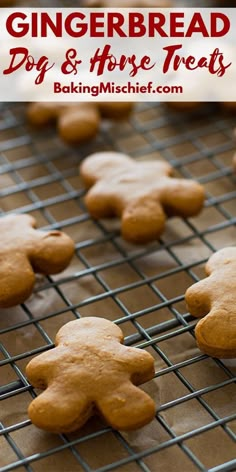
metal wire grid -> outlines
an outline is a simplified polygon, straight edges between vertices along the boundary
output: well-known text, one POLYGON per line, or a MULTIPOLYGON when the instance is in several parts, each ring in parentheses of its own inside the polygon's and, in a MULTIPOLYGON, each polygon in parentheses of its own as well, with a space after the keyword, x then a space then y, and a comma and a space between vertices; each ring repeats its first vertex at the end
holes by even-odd
MULTIPOLYGON (((208 357, 200 353, 175 363, 162 347, 162 343, 177 338, 181 342, 181 336, 187 332, 193 336, 194 322, 190 315, 184 312, 182 305, 184 295, 166 296, 160 287, 164 280, 172 284, 172 277, 177 275, 179 282, 186 275, 194 282, 199 279, 196 269, 202 267, 207 258, 196 255, 195 261, 188 262, 178 255, 178 247, 189 244, 194 240, 200 241, 210 254, 217 249, 217 243, 212 242, 219 233, 233 230, 235 235, 235 180, 229 165, 233 149, 232 132, 234 117, 224 116, 216 111, 209 113, 207 107, 199 116, 192 119, 174 112, 157 105, 140 105, 130 124, 112 128, 109 133, 104 128, 95 146, 99 148, 111 148, 124 152, 126 144, 134 138, 142 138, 143 148, 138 141, 132 155, 137 158, 156 152, 169 161, 183 177, 197 177, 190 170, 195 164, 210 162, 211 170, 197 179, 206 186, 224 181, 225 193, 217 195, 208 194, 206 206, 209 211, 209 225, 200 231, 195 220, 183 222, 186 235, 167 238, 143 248, 132 248, 121 241, 118 231, 101 222, 92 221, 84 209, 83 200, 84 191, 76 189, 73 185, 76 165, 83 156, 94 149, 92 144, 78 151, 70 151, 53 138, 54 134, 50 131, 32 136, 22 120, 21 106, 2 106, 1 133, 5 139, 0 142, 1 160, 0 175, 11 177, 12 185, 1 189, 2 211, 6 213, 14 211, 39 214, 46 223, 43 228, 61 229, 68 231, 88 223, 95 227, 98 236, 77 242, 76 251, 80 269, 68 275, 57 278, 49 278, 36 288, 36 295, 47 290, 53 290, 62 302, 64 308, 35 317, 28 302, 22 307, 24 319, 19 322, 15 320, 1 330, 2 343, 1 348, 2 357, 1 366, 10 368, 16 378, 0 388, 3 409, 5 401, 27 393, 28 399, 35 394, 25 376, 21 363, 26 364, 30 357, 51 348, 54 344, 44 324, 51 320, 55 321, 63 316, 64 321, 81 315, 96 314, 97 302, 112 300, 120 315, 114 314, 114 320, 124 329, 127 324, 133 327, 125 339, 126 345, 135 345, 142 349, 148 348, 166 365, 156 373, 156 379, 172 373, 186 389, 186 394, 171 400, 157 408, 156 420, 167 434, 167 439, 137 453, 125 436, 102 425, 94 432, 77 437, 60 435, 60 444, 45 451, 25 455, 14 438, 14 433, 21 431, 23 436, 30 423, 28 419, 8 425, 1 424, 2 452, 7 444, 14 452, 16 458, 1 468, 2 472, 17 469, 31 471, 37 470, 37 463, 50 456, 63 451, 70 451, 79 466, 75 470, 106 472, 112 470, 133 470, 154 471, 148 464, 147 458, 158 453, 177 445, 189 462, 182 470, 186 470, 217 471, 236 470, 236 462, 233 458, 208 468, 187 443, 191 440, 217 428, 223 430, 229 441, 235 441, 235 411, 222 418, 206 399, 207 394, 221 390, 235 383, 235 369, 226 362, 219 360, 210 361, 225 375, 223 380, 202 388, 196 388, 183 373, 183 369, 198 364, 199 370, 208 357), (194 399, 211 416, 207 424, 177 435, 162 413, 194 399), (88 441, 104 438, 104 448, 108 432, 114 436, 126 453, 126 457, 93 469, 77 448, 88 441), (12 336, 13 343, 18 329, 26 329, 33 326, 42 340, 35 348, 19 353, 4 342, 4 336, 12 336), (76 303, 67 295, 66 285, 74 281, 82 283, 89 275, 101 288, 100 292, 76 303), (149 276, 140 267, 140 261, 163 252, 174 262, 175 267, 149 276), (125 293, 132 299, 132 290, 149 289, 156 302, 132 312, 122 298, 125 293), (106 271, 118 269, 125 266, 134 273, 137 280, 127 283, 120 282, 116 288, 110 286, 105 277, 106 271), (102 262, 94 266, 87 254, 98 252, 107 245, 112 246, 116 257, 102 257, 102 262), (72 202, 78 207, 78 213, 61 220, 53 215, 53 209, 57 206, 62 209, 72 202), (155 324, 143 323, 144 318, 154 311, 158 314, 163 310, 168 310, 170 316, 155 324), (26 170, 42 166, 47 170, 47 174, 30 180, 22 177, 26 170), (37 196, 37 190, 51 187, 60 184, 60 193, 45 198, 37 196), (184 152, 183 157, 177 157, 179 146, 183 149, 186 142, 195 148, 195 152, 184 152), (31 151, 27 157, 11 161, 11 156, 26 148, 31 151), (11 197, 19 196, 19 208, 11 208, 11 197), (173 135, 162 138, 168 127, 176 131, 173 135), (213 212, 217 212, 221 221, 213 224, 213 212), (212 141, 218 140, 214 146, 205 146, 204 139, 212 141), (22 197, 28 200, 27 204, 21 204, 22 197)), ((142 305, 142 298, 137 302, 142 305)))

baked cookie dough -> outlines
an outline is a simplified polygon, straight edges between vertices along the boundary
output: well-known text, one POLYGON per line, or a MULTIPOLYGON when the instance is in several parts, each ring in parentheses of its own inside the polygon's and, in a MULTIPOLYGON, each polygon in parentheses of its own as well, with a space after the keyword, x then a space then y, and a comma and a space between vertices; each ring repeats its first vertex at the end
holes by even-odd
POLYGON ((52 122, 56 122, 60 137, 67 143, 73 145, 82 143, 94 138, 98 132, 103 118, 114 120, 124 119, 128 117, 132 110, 134 104, 127 102, 115 102, 99 103, 95 102, 87 103, 70 103, 37 102, 29 104, 27 112, 29 122, 36 127, 44 127, 52 122))
POLYGON ((80 173, 86 187, 90 189, 85 198, 85 204, 92 217, 96 219, 113 217, 118 216, 121 220, 121 232, 124 239, 133 243, 141 244, 156 240, 164 230, 166 219, 171 216, 181 216, 185 218, 197 215, 203 207, 205 196, 203 186, 192 180, 172 178, 173 169, 169 164, 159 161, 149 161, 137 162, 126 155, 113 152, 102 152, 90 155, 85 159, 80 167, 80 173))
POLYGON ((141 390, 137 386, 152 379, 154 375, 154 359, 149 353, 143 350, 123 345, 123 334, 120 328, 112 322, 102 318, 89 317, 69 322, 60 329, 56 337, 55 348, 40 355, 31 360, 26 369, 26 375, 34 387, 46 390, 30 403, 28 411, 32 423, 45 430, 57 433, 74 431, 83 426, 92 415, 99 414, 109 425, 118 430, 132 430, 142 427, 153 419, 155 415, 155 404, 148 394, 141 390))
POLYGON ((10 215, 0 218, 0 258, 1 262, 0 271, 0 308, 11 307, 24 302, 31 295, 35 281, 35 272, 47 275, 58 273, 64 270, 69 264, 74 252, 74 244, 70 237, 64 233, 56 230, 46 232, 35 229, 36 225, 36 221, 32 216, 25 214, 19 215, 10 215))

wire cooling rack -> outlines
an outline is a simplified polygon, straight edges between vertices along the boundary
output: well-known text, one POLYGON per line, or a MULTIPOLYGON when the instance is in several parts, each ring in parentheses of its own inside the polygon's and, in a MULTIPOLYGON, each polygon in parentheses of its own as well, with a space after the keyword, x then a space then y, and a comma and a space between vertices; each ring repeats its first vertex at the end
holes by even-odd
POLYGON ((61 143, 53 129, 37 132, 29 128, 24 119, 25 106, 17 104, 5 104, 0 107, 0 208, 1 214, 16 213, 30 213, 36 217, 39 227, 64 230, 73 237, 76 243, 76 255, 68 270, 56 277, 38 278, 34 293, 24 305, 10 310, 2 310, 0 317, 0 400, 0 472, 12 471, 105 472, 116 470, 123 472, 175 472, 209 471, 215 472, 236 470, 235 450, 236 428, 235 362, 208 358, 196 348, 194 337, 195 320, 185 311, 184 294, 188 286, 204 277, 204 265, 209 256, 220 247, 236 244, 236 181, 231 168, 234 148, 233 131, 236 122, 235 115, 221 110, 215 105, 207 105, 191 113, 181 113, 163 105, 153 104, 139 104, 129 121, 118 124, 103 123, 101 132, 95 141, 78 149, 69 149, 61 143), (47 435, 31 425, 27 415, 27 406, 36 393, 25 378, 25 366, 32 357, 51 348, 56 333, 63 324, 81 316, 104 316, 116 322, 124 330, 126 344, 148 350, 156 358, 156 380, 144 386, 157 402, 156 419, 140 433, 124 434, 112 430, 97 419, 91 421, 80 432, 69 435, 47 435), (205 186, 207 197, 205 208, 199 217, 185 221, 178 219, 170 219, 161 240, 144 247, 128 245, 120 237, 117 222, 93 221, 85 210, 83 199, 85 192, 77 173, 79 162, 92 151, 111 150, 127 153, 136 159, 164 159, 173 165, 179 177, 194 178, 205 186))

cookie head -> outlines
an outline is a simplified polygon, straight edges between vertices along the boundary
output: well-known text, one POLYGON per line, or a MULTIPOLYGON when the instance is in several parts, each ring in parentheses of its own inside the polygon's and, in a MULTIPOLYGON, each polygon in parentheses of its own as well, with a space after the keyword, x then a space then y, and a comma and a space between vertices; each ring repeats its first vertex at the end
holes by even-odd
POLYGON ((82 426, 93 414, 98 414, 110 425, 115 429, 128 430, 137 429, 152 420, 155 414, 155 405, 151 398, 137 386, 152 379, 154 375, 154 360, 150 354, 145 351, 123 345, 123 334, 119 327, 106 319, 91 317, 70 322, 61 328, 56 337, 56 347, 31 360, 26 369, 27 377, 34 387, 46 389, 30 404, 28 412, 31 421, 37 426, 48 431, 60 433, 74 431, 82 426))
POLYGON ((0 0, 0 7, 9 7, 15 4, 16 3, 15 0, 0 0))
POLYGON ((70 342, 72 344, 78 341, 78 336, 82 336, 83 338, 88 337, 88 342, 94 337, 102 342, 104 340, 108 341, 110 340, 114 340, 119 342, 123 342, 123 334, 120 328, 115 324, 104 318, 89 317, 87 318, 81 318, 79 323, 76 321, 72 321, 64 325, 58 332, 56 336, 56 345, 65 343, 67 346, 70 342))

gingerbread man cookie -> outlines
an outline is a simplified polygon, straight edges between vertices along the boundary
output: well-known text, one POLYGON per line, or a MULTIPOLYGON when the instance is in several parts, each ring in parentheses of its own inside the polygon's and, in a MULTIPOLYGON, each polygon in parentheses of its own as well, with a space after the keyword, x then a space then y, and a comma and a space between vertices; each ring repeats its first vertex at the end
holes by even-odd
POLYGON ((96 219, 117 216, 121 218, 121 230, 123 238, 134 243, 146 243, 158 238, 164 229, 167 216, 179 215, 185 218, 199 214, 204 202, 204 191, 201 185, 191 180, 170 178, 173 172, 172 168, 169 164, 159 161, 151 161, 137 162, 125 155, 113 152, 103 152, 91 155, 85 159, 80 168, 81 175, 87 187, 91 187, 85 198, 85 203, 90 214, 96 219))
POLYGON ((189 311, 194 317, 204 317, 197 323, 195 331, 198 347, 205 353, 213 357, 222 358, 231 358, 236 357, 236 247, 229 247, 218 251, 212 255, 206 265, 206 270, 207 278, 195 284, 186 291, 186 300, 189 311))
POLYGON ((169 7, 173 4, 168 0, 84 0, 83 3, 84 7, 101 8, 136 8, 145 8, 158 7, 160 8, 165 7, 169 7))
POLYGON ((99 130, 102 118, 112 119, 117 120, 127 118, 132 110, 133 105, 128 102, 115 102, 99 103, 95 102, 85 103, 66 103, 37 102, 29 104, 27 113, 29 122, 33 125, 38 127, 42 127, 56 120, 60 137, 69 144, 78 144, 89 140, 95 137, 99 130))
POLYGON ((35 281, 35 272, 45 274, 54 274, 60 272, 66 268, 72 258, 74 251, 74 243, 66 234, 55 230, 46 232, 35 230, 36 222, 34 218, 29 215, 24 214, 20 215, 11 215, 0 218, 0 257, 1 261, 0 276, 0 307, 10 307, 24 302, 31 295, 35 281))
POLYGON ((31 421, 37 426, 48 431, 57 433, 74 431, 83 426, 92 415, 99 414, 115 429, 122 430, 130 430, 140 428, 152 420, 155 414, 155 404, 149 396, 136 386, 153 379, 154 373, 154 360, 148 352, 136 348, 123 346, 123 334, 119 327, 110 321, 100 318, 90 317, 69 322, 60 329, 56 337, 56 348, 46 352, 31 360, 26 369, 26 375, 34 387, 46 390, 31 402, 28 410, 31 421))

